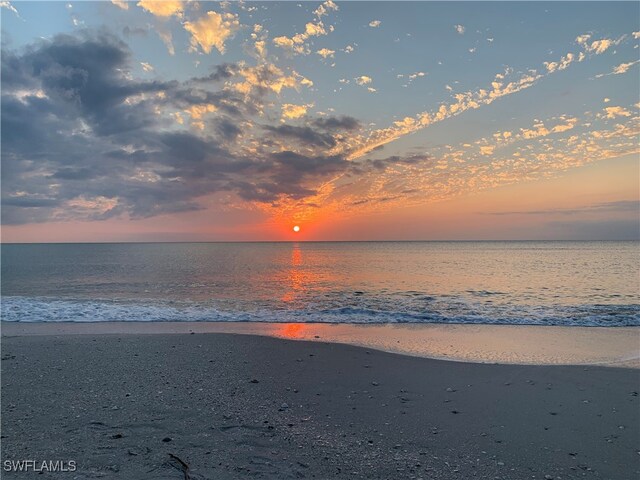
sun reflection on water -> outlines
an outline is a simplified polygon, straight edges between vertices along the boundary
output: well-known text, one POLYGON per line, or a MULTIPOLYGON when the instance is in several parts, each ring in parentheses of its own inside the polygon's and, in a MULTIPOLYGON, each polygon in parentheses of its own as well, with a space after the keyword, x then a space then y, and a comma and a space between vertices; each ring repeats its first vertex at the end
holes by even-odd
POLYGON ((294 339, 300 339, 305 338, 308 330, 308 325, 300 323, 288 323, 280 325, 276 331, 276 335, 283 338, 294 339))
POLYGON ((313 280, 314 274, 304 268, 302 251, 299 244, 295 243, 292 249, 291 256, 290 267, 287 273, 287 277, 289 288, 287 292, 281 298, 283 302, 292 303, 302 296, 308 291, 309 285, 313 280))

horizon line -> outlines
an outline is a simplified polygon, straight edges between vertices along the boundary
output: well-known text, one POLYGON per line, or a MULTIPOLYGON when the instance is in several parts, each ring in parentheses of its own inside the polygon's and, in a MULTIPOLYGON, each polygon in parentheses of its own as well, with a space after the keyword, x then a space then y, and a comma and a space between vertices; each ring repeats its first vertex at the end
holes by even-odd
POLYGON ((590 242, 640 242, 640 238, 632 239, 465 239, 425 240, 214 240, 192 241, 83 241, 71 242, 67 241, 53 242, 4 242, 0 241, 0 246, 5 245, 49 245, 56 244, 60 245, 103 244, 220 244, 243 243, 249 244, 268 243, 383 243, 474 243, 491 242, 495 243, 504 242, 522 243, 531 242, 557 242, 574 243, 581 242, 585 243, 590 242))

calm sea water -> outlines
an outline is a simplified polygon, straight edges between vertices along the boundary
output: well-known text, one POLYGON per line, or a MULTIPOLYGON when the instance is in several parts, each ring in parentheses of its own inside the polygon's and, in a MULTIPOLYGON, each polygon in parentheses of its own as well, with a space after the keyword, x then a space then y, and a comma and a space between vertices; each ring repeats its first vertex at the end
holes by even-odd
POLYGON ((1 245, 2 320, 27 322, 84 321, 260 321, 366 323, 399 322, 442 323, 541 324, 599 326, 640 325, 640 242, 362 242, 354 243, 227 243, 175 244, 67 244, 1 245))

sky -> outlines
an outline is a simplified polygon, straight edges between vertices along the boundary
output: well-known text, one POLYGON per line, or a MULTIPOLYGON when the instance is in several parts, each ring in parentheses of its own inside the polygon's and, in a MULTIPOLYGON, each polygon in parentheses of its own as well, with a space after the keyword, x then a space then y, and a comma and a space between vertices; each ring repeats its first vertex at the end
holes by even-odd
POLYGON ((361 240, 497 240, 533 239, 620 240, 640 238, 640 98, 640 5, 636 2, 235 2, 173 1, 30 2, 1 0, 0 4, 2 45, 1 88, 2 242, 361 240))

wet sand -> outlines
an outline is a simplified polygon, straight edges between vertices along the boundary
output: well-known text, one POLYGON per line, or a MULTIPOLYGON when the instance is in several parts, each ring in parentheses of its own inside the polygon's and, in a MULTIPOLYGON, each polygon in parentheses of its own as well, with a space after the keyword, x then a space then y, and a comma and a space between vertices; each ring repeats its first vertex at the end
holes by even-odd
POLYGON ((618 327, 612 328, 515 325, 429 324, 346 324, 254 322, 130 322, 2 322, 2 335, 119 334, 231 333, 272 336, 278 338, 320 342, 343 343, 413 356, 469 362, 512 364, 558 365, 601 365, 640 368, 640 327, 618 327))
POLYGON ((49 474, 3 472, 3 478, 60 478, 183 479, 187 467, 189 479, 286 478, 469 479, 628 479, 640 476, 640 408, 638 397, 640 370, 597 366, 560 366, 489 364, 444 361, 390 353, 342 344, 288 340, 250 335, 198 333, 43 335, 10 336, 3 324, 2 353, 2 460, 76 460, 77 472, 49 474))

